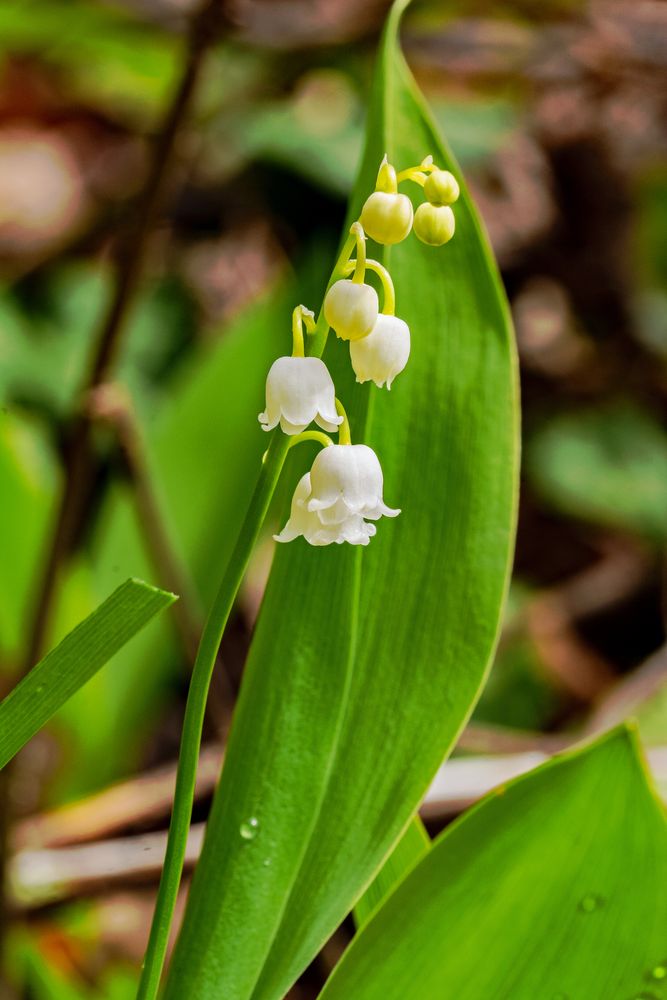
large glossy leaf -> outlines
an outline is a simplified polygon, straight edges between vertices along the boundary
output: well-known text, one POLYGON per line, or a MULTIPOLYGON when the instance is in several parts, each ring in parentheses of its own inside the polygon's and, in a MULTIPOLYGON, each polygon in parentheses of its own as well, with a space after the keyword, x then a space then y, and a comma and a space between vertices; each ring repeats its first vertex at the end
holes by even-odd
POLYGON ((82 622, 33 668, 0 704, 0 767, 4 766, 79 688, 92 678, 97 671, 156 614, 175 600, 175 596, 136 580, 128 580, 104 601, 100 607, 82 622))
MULTIPOLYGON (((466 192, 457 205, 457 236, 445 249, 426 248, 412 236, 386 257, 396 284, 398 311, 411 325, 414 353, 391 393, 352 383, 346 347, 332 338, 325 355, 351 419, 353 438, 371 443, 384 463, 386 501, 404 509, 397 521, 382 523, 368 550, 314 549, 299 541, 277 553, 246 671, 225 766, 166 990, 166 997, 272 1000, 282 995, 366 887, 410 820, 431 778, 462 727, 480 690, 492 652, 506 583, 515 509, 517 407, 513 348, 506 305, 492 259, 466 192)), ((397 49, 396 36, 402 4, 394 8, 382 44, 370 114, 366 150, 351 210, 356 218, 385 151, 399 169, 418 162, 428 153, 459 172, 436 132, 397 49)))
POLYGON ((667 973, 667 827, 663 810, 649 789, 632 737, 618 729, 594 745, 557 758, 493 794, 450 827, 356 938, 322 993, 322 1000, 403 1000, 407 997, 432 1000, 455 996, 459 1000, 651 1000, 663 995, 660 987, 667 973))

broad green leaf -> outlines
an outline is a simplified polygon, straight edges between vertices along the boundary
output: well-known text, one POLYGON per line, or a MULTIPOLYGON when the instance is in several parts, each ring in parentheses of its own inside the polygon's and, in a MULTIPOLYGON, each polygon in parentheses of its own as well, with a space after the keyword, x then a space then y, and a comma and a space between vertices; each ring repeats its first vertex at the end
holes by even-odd
POLYGON ((419 816, 415 816, 396 845, 373 881, 364 894, 357 902, 354 908, 354 918, 358 928, 363 927, 373 913, 396 886, 429 850, 431 842, 427 832, 419 816))
POLYGON ((667 829, 664 812, 649 788, 632 736, 623 728, 609 733, 596 743, 553 760, 495 792, 450 827, 355 939, 320 996, 324 1000, 402 1000, 407 997, 512 1000, 650 1000, 663 995, 660 988, 667 966, 667 829))
MULTIPOLYGON (((483 682, 493 650, 506 585, 515 514, 517 412, 515 362, 507 307, 491 255, 466 192, 456 207, 458 235, 447 247, 434 251, 411 237, 386 256, 396 287, 398 310, 411 327, 413 349, 410 364, 389 393, 353 383, 346 348, 332 336, 325 356, 348 411, 355 440, 365 440, 378 451, 385 473, 385 499, 404 509, 397 521, 381 523, 367 552, 345 546, 314 550, 299 540, 277 552, 246 670, 224 769, 166 988, 167 1000, 188 996, 192 1000, 271 1000, 281 997, 368 885, 399 838, 469 714, 483 682)), ((459 172, 437 134, 396 46, 401 5, 394 8, 382 44, 370 114, 366 151, 351 210, 356 218, 385 152, 400 169, 420 161, 427 153, 459 172)))
POLYGON ((534 435, 527 450, 527 472, 549 503, 571 515, 644 535, 654 542, 663 543, 667 534, 667 435, 659 422, 633 405, 623 403, 554 417, 534 435))
POLYGON ((173 603, 175 596, 136 580, 127 580, 94 612, 82 622, 36 665, 0 704, 0 768, 4 766, 44 725, 62 705, 159 611, 173 603))

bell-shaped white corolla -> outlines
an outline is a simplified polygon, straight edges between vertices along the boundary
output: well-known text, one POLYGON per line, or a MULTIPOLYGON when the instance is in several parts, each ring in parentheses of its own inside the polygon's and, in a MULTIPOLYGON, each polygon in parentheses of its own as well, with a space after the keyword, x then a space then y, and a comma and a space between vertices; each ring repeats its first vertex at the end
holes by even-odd
POLYGON ((301 536, 311 545, 322 546, 334 543, 341 544, 345 542, 355 545, 368 545, 370 539, 376 532, 376 526, 365 522, 361 515, 351 515, 341 522, 324 525, 317 513, 308 511, 307 503, 311 495, 311 480, 310 473, 306 473, 299 482, 293 496, 289 520, 280 533, 273 536, 277 542, 289 542, 301 536))
POLYGON ((361 383, 371 380, 379 387, 386 385, 389 390, 393 380, 406 366, 410 352, 410 332, 406 323, 397 316, 380 314, 372 331, 367 337, 350 343, 350 356, 357 382, 361 383))
POLYGON ((372 286, 349 279, 341 279, 333 284, 327 293, 324 302, 324 314, 327 322, 334 330, 339 338, 352 341, 365 337, 372 331, 378 316, 379 304, 377 292, 372 286))
POLYGON ((266 409, 258 418, 266 432, 272 429, 279 423, 284 433, 291 435, 301 433, 313 420, 326 431, 334 432, 344 419, 337 414, 334 383, 325 364, 321 359, 313 357, 292 357, 284 356, 277 359, 270 368, 266 383, 266 409))
POLYGON ((316 457, 311 470, 311 494, 307 502, 307 510, 311 513, 316 513, 323 525, 340 524, 356 514, 377 521, 381 516, 396 517, 401 510, 389 508, 383 501, 383 475, 379 461, 374 451, 366 445, 361 444, 353 445, 331 445, 321 450, 316 457))

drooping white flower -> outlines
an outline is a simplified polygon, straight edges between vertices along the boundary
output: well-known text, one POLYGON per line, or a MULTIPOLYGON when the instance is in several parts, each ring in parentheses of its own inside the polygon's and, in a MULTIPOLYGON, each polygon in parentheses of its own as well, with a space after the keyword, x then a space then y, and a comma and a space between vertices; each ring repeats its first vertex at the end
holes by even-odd
POLYGON ((364 283, 357 283, 350 279, 341 279, 333 284, 327 293, 324 302, 324 314, 327 322, 334 330, 339 338, 346 340, 356 340, 367 336, 373 328, 377 319, 379 310, 379 302, 377 293, 373 287, 364 283))
POLYGON ((307 507, 307 502, 311 494, 311 480, 310 473, 306 473, 299 482, 293 495, 290 516, 285 526, 280 533, 273 536, 277 542, 289 542, 302 535, 310 545, 322 546, 334 543, 341 544, 345 542, 355 545, 368 545, 370 539, 376 532, 375 524, 367 524, 360 515, 352 515, 341 522, 333 524, 323 524, 316 512, 310 512, 307 507))
POLYGON ((406 366, 410 352, 410 332, 406 323, 398 317, 380 314, 374 327, 370 334, 361 340, 350 342, 350 352, 351 362, 359 384, 372 379, 379 388, 386 384, 389 390, 393 380, 406 366))
POLYGON ((264 431, 272 430, 279 422, 284 433, 291 435, 301 433, 313 420, 326 431, 333 432, 341 423, 343 418, 338 415, 336 409, 334 384, 326 366, 321 359, 313 357, 285 357, 277 358, 269 371, 266 383, 266 410, 258 416, 264 431))
POLYGON ((392 509, 383 503, 383 475, 379 461, 374 451, 365 444, 352 445, 335 445, 322 449, 316 457, 311 470, 311 495, 307 502, 308 512, 316 512, 321 522, 326 525, 340 524, 354 514, 377 521, 382 516, 395 517, 400 513, 400 509, 392 509))

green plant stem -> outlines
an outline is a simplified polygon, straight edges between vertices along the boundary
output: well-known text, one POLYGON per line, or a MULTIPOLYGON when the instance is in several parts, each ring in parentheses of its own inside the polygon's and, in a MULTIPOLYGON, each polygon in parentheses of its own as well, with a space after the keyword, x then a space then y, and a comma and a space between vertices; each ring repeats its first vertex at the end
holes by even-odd
MULTIPOLYGON (((137 993, 137 1000, 156 1000, 185 857, 186 843, 190 825, 203 723, 210 683, 219 647, 227 621, 277 484, 290 444, 290 438, 277 432, 272 439, 238 537, 203 632, 193 670, 184 717, 173 805, 166 852, 147 949, 137 993)), ((313 331, 308 353, 312 356, 322 356, 329 330, 322 310, 313 331)), ((327 287, 342 276, 356 241, 354 231, 345 241, 327 287)))
POLYGON ((178 890, 184 862, 186 842, 190 824, 203 722, 211 678, 223 632, 280 475, 289 446, 289 438, 277 433, 270 445, 266 460, 262 468, 241 529, 203 632, 194 667, 185 711, 173 806, 166 853, 146 955, 136 1000, 153 1000, 157 995, 178 890))

